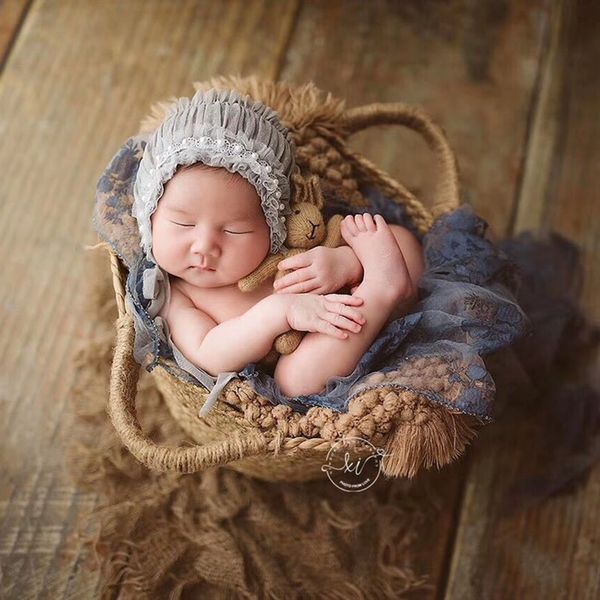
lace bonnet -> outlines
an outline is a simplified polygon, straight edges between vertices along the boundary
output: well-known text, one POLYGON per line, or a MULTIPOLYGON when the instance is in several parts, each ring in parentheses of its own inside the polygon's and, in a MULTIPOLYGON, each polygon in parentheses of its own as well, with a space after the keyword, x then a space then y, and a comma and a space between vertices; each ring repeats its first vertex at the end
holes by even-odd
POLYGON ((199 90, 192 98, 179 98, 148 142, 144 150, 135 181, 132 214, 137 219, 143 251, 151 258, 152 237, 150 219, 164 190, 164 184, 172 178, 178 166, 200 162, 213 167, 222 167, 233 173, 238 173, 254 186, 259 196, 266 221, 270 229, 271 254, 280 251, 286 238, 285 215, 290 214, 290 177, 295 167, 293 141, 289 132, 280 122, 276 112, 263 104, 232 90, 219 91, 212 89, 206 91, 199 90))

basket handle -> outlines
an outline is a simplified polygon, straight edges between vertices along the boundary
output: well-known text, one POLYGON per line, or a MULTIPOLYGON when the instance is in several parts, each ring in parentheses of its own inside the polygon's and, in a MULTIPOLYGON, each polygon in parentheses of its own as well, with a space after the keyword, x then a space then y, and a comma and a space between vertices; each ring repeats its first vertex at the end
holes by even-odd
MULTIPOLYGON (((436 156, 440 167, 440 174, 436 196, 431 208, 431 214, 435 217, 457 208, 460 202, 460 194, 458 168, 457 162, 443 129, 432 121, 430 117, 420 108, 410 106, 403 103, 372 103, 372 104, 346 109, 341 117, 344 126, 350 135, 372 126, 396 124, 401 125, 420 133, 436 156)), ((382 180, 397 194, 406 198, 410 201, 414 200, 420 204, 408 190, 365 158, 360 156, 359 161, 364 168, 377 175, 382 180)))
POLYGON ((266 454, 267 442, 264 435, 256 430, 237 437, 207 444, 188 447, 175 447, 156 444, 143 433, 137 417, 135 404, 140 368, 133 356, 135 332, 133 318, 125 311, 117 320, 117 338, 111 373, 108 412, 117 433, 123 443, 136 458, 147 467, 154 470, 187 473, 197 472, 213 466, 222 465, 246 457, 266 454))

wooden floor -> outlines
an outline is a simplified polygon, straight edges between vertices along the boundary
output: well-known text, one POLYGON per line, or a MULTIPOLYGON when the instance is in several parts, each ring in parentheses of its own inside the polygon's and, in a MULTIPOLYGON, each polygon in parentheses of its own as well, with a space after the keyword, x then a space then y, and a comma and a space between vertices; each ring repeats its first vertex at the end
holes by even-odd
MULTIPOLYGON (((76 316, 71 308, 82 276, 83 244, 95 242, 90 222, 96 180, 117 147, 133 132, 152 101, 192 93, 191 82, 221 73, 255 74, 298 82, 309 79, 355 106, 374 101, 400 101, 421 105, 443 126, 459 157, 464 195, 500 236, 524 230, 558 231, 581 246, 585 262, 584 308, 596 320, 600 319, 600 214, 599 208, 600 107, 600 4, 591 0, 342 1, 294 0, 163 1, 157 0, 0 0, 0 239, 2 344, 0 366, 1 419, 0 424, 0 596, 8 598, 95 598, 99 587, 98 574, 85 569, 82 552, 72 532, 98 500, 73 489, 64 475, 62 445, 69 435, 68 397, 78 377, 72 362, 76 316)), ((421 562, 437 587, 421 597, 451 600, 600 598, 600 464, 579 489, 510 516, 502 512, 500 499, 532 459, 530 428, 492 424, 481 434, 464 459, 431 478, 446 496, 431 523, 431 535, 423 540, 421 562)), ((420 141, 392 129, 360 134, 355 146, 426 198, 431 191, 432 160, 420 141)))

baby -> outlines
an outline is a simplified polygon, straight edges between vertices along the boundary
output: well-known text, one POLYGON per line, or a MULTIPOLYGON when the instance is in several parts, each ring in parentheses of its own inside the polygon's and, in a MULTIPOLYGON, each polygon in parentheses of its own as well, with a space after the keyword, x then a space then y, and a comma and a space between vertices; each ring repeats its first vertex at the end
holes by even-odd
POLYGON ((145 150, 136 181, 134 209, 147 257, 168 274, 169 294, 159 314, 167 322, 172 344, 194 365, 214 376, 226 371, 241 371, 249 362, 258 362, 268 354, 276 337, 290 329, 307 332, 295 352, 280 356, 273 375, 282 392, 290 397, 320 392, 331 377, 349 375, 387 321, 405 312, 416 297, 416 284, 423 269, 422 251, 416 238, 405 228, 387 224, 380 215, 363 214, 344 218, 340 231, 347 245, 336 248, 319 247, 281 261, 279 268, 295 270, 276 282, 270 277, 252 292, 241 292, 236 283, 256 269, 270 253, 281 250, 285 237, 285 214, 289 214, 289 177, 294 168, 292 140, 272 109, 235 93, 208 91, 180 101, 153 135, 145 150), (351 294, 335 293, 352 285, 351 294))

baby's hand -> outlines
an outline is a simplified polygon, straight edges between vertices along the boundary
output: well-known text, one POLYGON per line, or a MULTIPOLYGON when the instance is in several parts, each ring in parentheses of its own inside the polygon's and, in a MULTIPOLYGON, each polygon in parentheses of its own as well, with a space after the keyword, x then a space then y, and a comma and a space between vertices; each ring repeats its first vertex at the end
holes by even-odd
POLYGON ((294 269, 294 271, 274 281, 274 288, 275 292, 326 294, 340 290, 348 283, 348 275, 345 263, 341 260, 336 248, 318 246, 305 252, 287 258, 278 263, 278 270, 294 269))
POLYGON ((348 333, 341 329, 346 329, 358 333, 365 322, 364 315, 350 306, 356 306, 364 302, 363 298, 342 294, 317 295, 313 294, 295 294, 287 307, 286 316, 289 326, 297 331, 320 332, 344 339, 348 337, 348 333))

